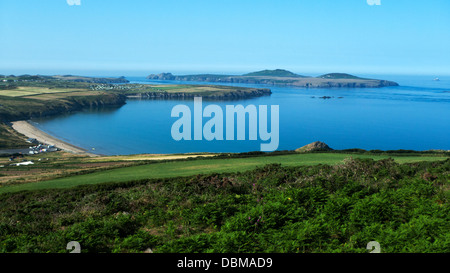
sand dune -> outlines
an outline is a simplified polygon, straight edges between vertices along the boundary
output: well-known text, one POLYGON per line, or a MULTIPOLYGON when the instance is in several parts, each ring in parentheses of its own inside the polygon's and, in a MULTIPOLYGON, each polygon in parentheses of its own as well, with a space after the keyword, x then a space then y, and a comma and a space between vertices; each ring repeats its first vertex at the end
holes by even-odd
POLYGON ((44 132, 37 128, 27 121, 17 121, 12 123, 12 127, 18 132, 30 138, 33 138, 44 144, 52 145, 62 150, 74 153, 75 154, 80 154, 92 156, 99 156, 94 154, 88 153, 87 150, 80 148, 58 139, 44 132))

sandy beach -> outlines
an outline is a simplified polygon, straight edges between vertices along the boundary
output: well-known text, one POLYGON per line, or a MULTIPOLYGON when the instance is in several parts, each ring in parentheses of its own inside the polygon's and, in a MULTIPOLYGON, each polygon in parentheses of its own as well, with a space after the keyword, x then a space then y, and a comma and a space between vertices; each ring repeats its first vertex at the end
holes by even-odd
POLYGON ((62 150, 76 154, 79 154, 91 156, 99 156, 99 155, 88 153, 87 150, 81 148, 70 144, 54 137, 44 132, 37 128, 27 121, 17 121, 12 123, 12 128, 18 132, 30 138, 33 138, 37 140, 41 143, 52 145, 62 150))
MULTIPOLYGON (((41 143, 52 145, 62 150, 76 154, 89 156, 92 157, 101 157, 100 155, 90 153, 86 150, 63 141, 52 136, 42 131, 29 122, 27 121, 17 121, 12 123, 12 128, 18 132, 28 137, 29 138, 33 138, 37 140, 41 143)), ((129 161, 142 160, 168 160, 183 159, 191 157, 211 157, 216 155, 214 154, 197 154, 178 154, 174 155, 166 154, 145 154, 129 156, 117 156, 103 157, 101 159, 129 161)))

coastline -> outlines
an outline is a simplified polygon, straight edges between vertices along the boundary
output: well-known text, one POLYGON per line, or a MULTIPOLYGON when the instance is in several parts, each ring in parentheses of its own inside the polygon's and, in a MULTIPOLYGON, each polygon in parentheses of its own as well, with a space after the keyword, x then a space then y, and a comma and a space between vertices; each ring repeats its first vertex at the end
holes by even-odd
POLYGON ((104 156, 97 154, 89 153, 87 150, 68 143, 50 135, 44 132, 29 122, 27 121, 16 121, 11 123, 14 130, 28 137, 29 138, 33 138, 37 140, 41 143, 52 145, 62 150, 79 155, 82 155, 92 157, 98 157, 102 159, 118 160, 117 158, 127 161, 146 160, 170 160, 191 158, 200 157, 212 157, 216 155, 207 153, 206 154, 198 153, 174 154, 149 154, 127 155, 108 156, 104 156))
POLYGON ((27 121, 16 121, 12 123, 12 128, 18 132, 30 138, 33 138, 40 142, 45 144, 52 145, 62 150, 76 154, 82 155, 86 155, 92 157, 97 157, 101 155, 99 155, 90 153, 86 150, 63 141, 48 134, 39 129, 27 121))

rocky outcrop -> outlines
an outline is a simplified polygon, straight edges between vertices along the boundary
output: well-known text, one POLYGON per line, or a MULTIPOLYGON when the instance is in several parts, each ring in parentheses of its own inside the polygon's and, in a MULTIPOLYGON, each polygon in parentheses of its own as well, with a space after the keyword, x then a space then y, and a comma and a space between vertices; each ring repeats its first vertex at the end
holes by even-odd
POLYGON ((333 149, 331 148, 326 144, 323 142, 317 141, 312 143, 311 143, 295 150, 297 152, 304 152, 321 151, 332 151, 333 149))

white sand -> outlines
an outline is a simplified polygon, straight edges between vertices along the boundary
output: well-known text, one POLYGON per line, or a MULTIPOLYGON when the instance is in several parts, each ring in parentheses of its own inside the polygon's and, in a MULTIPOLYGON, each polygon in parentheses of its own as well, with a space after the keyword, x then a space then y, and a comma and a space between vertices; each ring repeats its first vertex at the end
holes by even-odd
POLYGON ((79 154, 91 156, 99 156, 94 154, 88 153, 87 150, 75 146, 63 141, 51 136, 37 128, 30 123, 26 121, 17 121, 12 123, 12 128, 18 132, 30 138, 33 138, 44 144, 52 145, 62 150, 76 154, 79 154))

